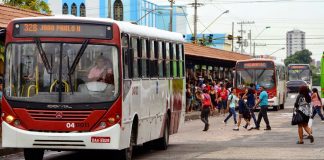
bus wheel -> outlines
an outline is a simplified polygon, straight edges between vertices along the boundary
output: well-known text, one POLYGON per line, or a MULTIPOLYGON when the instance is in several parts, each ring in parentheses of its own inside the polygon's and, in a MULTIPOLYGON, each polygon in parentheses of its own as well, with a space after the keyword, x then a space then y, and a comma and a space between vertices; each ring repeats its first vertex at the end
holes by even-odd
POLYGON ((131 133, 130 142, 130 146, 127 148, 122 150, 121 153, 121 158, 119 159, 124 160, 132 160, 133 155, 133 151, 136 144, 137 132, 137 125, 135 125, 133 124, 131 133))
POLYGON ((168 148, 169 140, 169 118, 167 114, 165 124, 164 126, 163 137, 160 138, 156 140, 156 143, 155 143, 157 147, 157 149, 166 150, 168 148))
POLYGON ((24 156, 25 160, 43 160, 44 152, 44 150, 42 149, 24 149, 24 156))

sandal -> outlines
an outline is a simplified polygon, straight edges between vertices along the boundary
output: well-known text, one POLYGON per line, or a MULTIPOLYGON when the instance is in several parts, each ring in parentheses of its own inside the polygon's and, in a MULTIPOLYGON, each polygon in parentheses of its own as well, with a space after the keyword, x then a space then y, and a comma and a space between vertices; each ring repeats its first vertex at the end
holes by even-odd
POLYGON ((304 144, 304 142, 302 141, 297 141, 296 144, 304 144))
POLYGON ((314 137, 311 135, 308 136, 310 140, 310 143, 314 143, 314 137))

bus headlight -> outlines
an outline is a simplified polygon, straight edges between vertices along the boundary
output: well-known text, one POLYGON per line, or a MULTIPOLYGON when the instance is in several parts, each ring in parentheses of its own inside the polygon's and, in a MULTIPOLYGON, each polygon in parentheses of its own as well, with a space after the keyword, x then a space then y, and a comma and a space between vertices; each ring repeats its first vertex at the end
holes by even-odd
POLYGON ((7 117, 6 115, 5 121, 10 124, 11 123, 14 121, 14 117, 10 115, 8 115, 7 117))
POLYGON ((115 118, 111 117, 112 118, 108 118, 108 122, 111 124, 114 124, 115 122, 115 118))
POLYGON ((103 128, 107 128, 105 127, 107 126, 105 122, 100 122, 99 127, 103 128))

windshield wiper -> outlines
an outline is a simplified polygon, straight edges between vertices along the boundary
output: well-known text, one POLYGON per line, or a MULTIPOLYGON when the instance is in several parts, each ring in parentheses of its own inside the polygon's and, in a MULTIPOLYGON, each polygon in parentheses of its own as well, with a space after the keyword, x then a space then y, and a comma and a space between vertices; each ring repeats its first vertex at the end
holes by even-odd
POLYGON ((51 74, 52 73, 52 69, 49 63, 45 53, 41 45, 40 39, 38 38, 36 38, 34 39, 38 50, 40 55, 41 55, 41 58, 43 62, 46 69, 47 73, 51 74))
POLYGON ((68 73, 69 76, 73 74, 77 65, 79 62, 83 54, 87 47, 89 41, 87 38, 83 43, 79 51, 78 52, 76 57, 68 73))
MULTIPOLYGON (((73 86, 72 81, 71 74, 68 74, 69 82, 69 84, 71 89, 72 95, 74 93, 73 90, 73 86)), ((69 56, 67 56, 67 63, 68 67, 67 68, 69 73, 70 73, 70 68, 71 70, 70 66, 70 63, 69 56)))

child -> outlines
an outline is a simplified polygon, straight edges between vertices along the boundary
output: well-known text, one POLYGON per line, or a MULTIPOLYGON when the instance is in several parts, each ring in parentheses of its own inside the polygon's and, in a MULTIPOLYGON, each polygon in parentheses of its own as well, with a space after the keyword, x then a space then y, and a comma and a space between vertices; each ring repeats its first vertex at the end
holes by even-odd
POLYGON ((237 126, 237 128, 232 129, 235 131, 239 131, 239 129, 241 122, 242 117, 246 122, 248 126, 249 131, 250 129, 250 122, 251 116, 243 97, 244 97, 244 93, 240 93, 239 96, 239 102, 238 100, 239 108, 239 116, 237 126))

